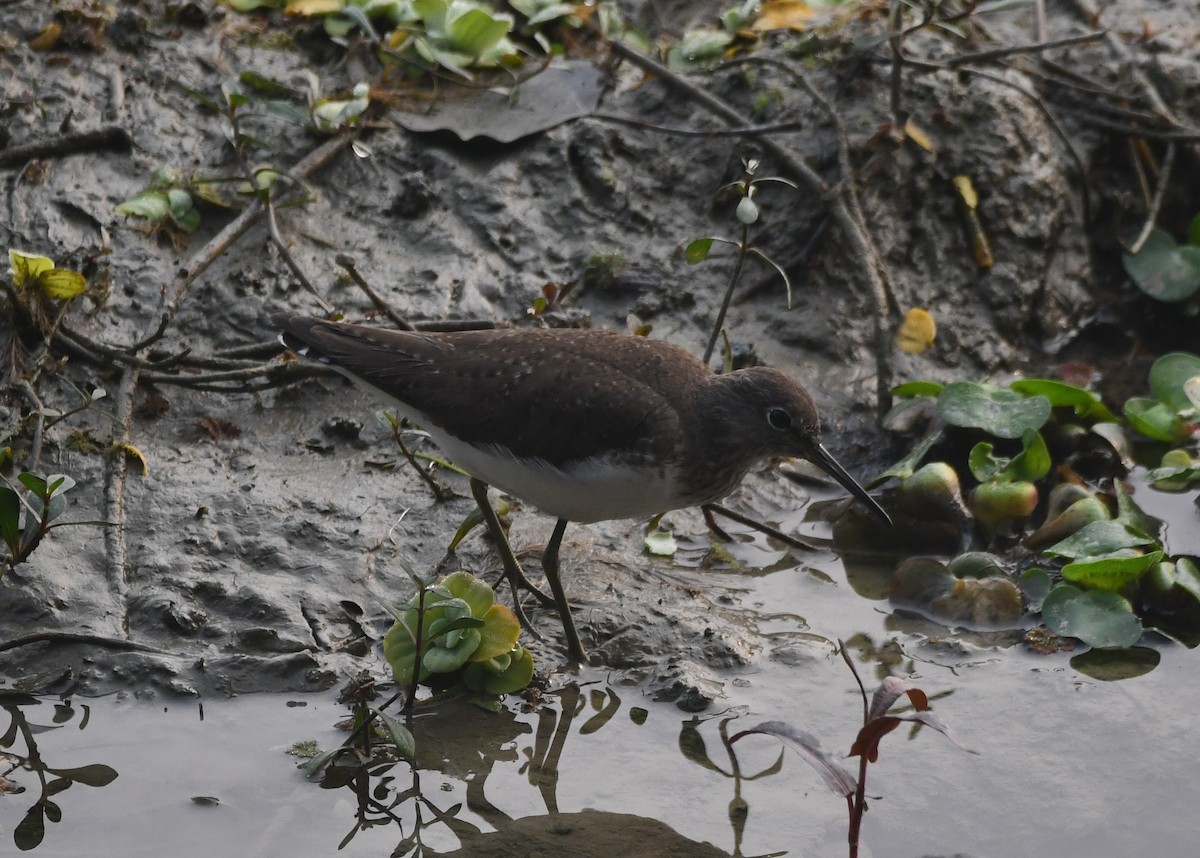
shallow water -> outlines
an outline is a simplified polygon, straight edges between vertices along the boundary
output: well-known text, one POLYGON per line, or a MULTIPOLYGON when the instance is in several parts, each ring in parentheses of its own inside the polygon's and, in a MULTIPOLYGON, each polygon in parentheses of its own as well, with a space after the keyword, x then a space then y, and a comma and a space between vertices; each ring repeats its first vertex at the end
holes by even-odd
MULTIPOLYGON (((828 750, 847 750, 862 714, 855 682, 828 641, 846 639, 869 689, 888 673, 914 678, 934 699, 934 708, 979 755, 967 754, 933 731, 889 734, 868 777, 872 800, 863 833, 863 855, 1080 856, 1191 855, 1200 830, 1189 793, 1200 740, 1190 726, 1200 705, 1200 667, 1193 652, 1159 639, 1159 667, 1123 682, 1099 682, 1072 669, 1069 654, 1037 657, 1020 647, 938 636, 936 627, 892 613, 886 602, 861 597, 870 584, 851 587, 833 555, 819 552, 804 564, 755 575, 685 571, 714 600, 733 594, 746 619, 765 633, 770 645, 750 669, 726 677, 726 704, 695 718, 646 698, 638 687, 610 687, 602 670, 555 675, 544 709, 525 712, 516 701, 498 717, 458 704, 425 714, 416 722, 423 845, 432 852, 480 855, 562 854, 699 855, 705 841, 724 854, 845 855, 846 807, 790 750, 770 773, 781 751, 774 739, 752 736, 734 746, 742 778, 731 777, 731 759, 719 736, 725 718, 729 734, 764 720, 785 720, 818 736, 828 750), (744 825, 735 812, 738 798, 747 804, 744 825), (435 819, 458 806, 449 823, 435 819)), ((304 779, 284 749, 305 738, 330 748, 345 736, 332 726, 347 713, 330 694, 304 697, 255 696, 168 704, 108 698, 8 707, 7 717, 54 729, 32 733, 39 755, 53 769, 104 763, 119 775, 103 788, 78 784, 54 797, 63 819, 47 825, 39 856, 388 855, 415 830, 416 802, 396 798, 414 783, 405 763, 377 772, 370 784, 369 826, 359 827, 359 800, 350 788, 325 789, 304 779)), ((38 777, 21 768, 8 774, 26 792, 0 797, 0 843, 11 849, 15 828, 38 795, 38 777)), ((7 752, 26 757, 25 735, 9 731, 7 752)))

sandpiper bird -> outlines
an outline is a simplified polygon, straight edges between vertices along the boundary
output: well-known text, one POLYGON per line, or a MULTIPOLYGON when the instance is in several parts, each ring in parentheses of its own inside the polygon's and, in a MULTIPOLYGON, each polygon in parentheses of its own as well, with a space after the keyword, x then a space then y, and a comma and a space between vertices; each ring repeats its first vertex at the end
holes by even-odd
POLYGON ((497 545, 516 598, 518 585, 542 595, 525 580, 487 498, 487 484, 529 502, 558 520, 543 556, 543 569, 563 625, 570 657, 582 661, 585 656, 558 573, 558 551, 567 523, 647 517, 666 511, 716 502, 733 490, 756 462, 769 457, 801 457, 819 466, 886 522, 888 515, 821 444, 817 409, 805 387, 775 369, 755 367, 717 375, 679 346, 598 329, 500 329, 444 333, 395 331, 280 313, 271 319, 283 332, 280 342, 302 356, 317 359, 392 402, 401 414, 426 430, 450 460, 471 475, 472 491, 497 545))

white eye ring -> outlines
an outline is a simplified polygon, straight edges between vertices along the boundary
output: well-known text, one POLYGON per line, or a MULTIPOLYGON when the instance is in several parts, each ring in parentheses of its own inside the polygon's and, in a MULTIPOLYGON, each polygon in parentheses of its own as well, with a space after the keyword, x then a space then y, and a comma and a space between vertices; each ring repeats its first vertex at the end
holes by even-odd
POLYGON ((773 428, 779 430, 785 430, 792 428, 792 420, 790 415, 785 409, 778 407, 772 407, 767 410, 766 416, 768 424, 773 428))

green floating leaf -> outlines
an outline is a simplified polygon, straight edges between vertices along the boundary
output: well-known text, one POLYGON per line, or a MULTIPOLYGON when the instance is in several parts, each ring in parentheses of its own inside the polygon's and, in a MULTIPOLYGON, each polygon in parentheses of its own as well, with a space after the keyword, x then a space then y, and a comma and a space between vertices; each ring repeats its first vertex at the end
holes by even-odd
POLYGON ((1083 591, 1069 584, 1061 584, 1053 589, 1043 602, 1042 619, 1049 628, 1058 635, 1078 638, 1088 645, 1099 648, 1125 648, 1134 645, 1141 638, 1143 627, 1127 599, 1114 592, 1102 590, 1083 591))
POLYGON ((170 213, 170 205, 167 195, 163 192, 148 190, 140 193, 122 203, 116 207, 115 211, 117 215, 141 217, 156 223, 165 219, 170 213))
POLYGON ((1037 481, 1048 474, 1053 462, 1043 439, 1036 430, 1028 429, 1022 435, 1023 450, 1011 459, 994 456, 994 446, 988 442, 980 442, 970 451, 968 462, 972 475, 981 482, 998 479, 1009 481, 1037 481))
POLYGON ((1154 399, 1135 397, 1125 403, 1123 411, 1131 426, 1137 431, 1150 439, 1172 443, 1183 440, 1181 423, 1176 414, 1166 405, 1154 399))
POLYGON ((1093 649, 1072 657, 1070 664, 1072 668, 1085 675, 1101 681, 1116 681, 1134 678, 1147 674, 1159 665, 1162 656, 1158 650, 1148 647, 1131 647, 1124 650, 1109 650, 1093 649))
POLYGON ((1048 555, 1073 560, 1111 555, 1119 551, 1154 544, 1155 540, 1120 521, 1106 520, 1092 522, 1065 539, 1045 549, 1044 553, 1048 555))
POLYGON ((470 657, 470 661, 477 662, 499 658, 509 653, 516 646, 520 633, 520 624, 512 610, 503 605, 493 605, 483 614, 483 626, 480 630, 481 639, 479 645, 470 657))
POLYGON ((1152 367, 1149 376, 1149 386, 1154 397, 1178 415, 1194 416, 1200 404, 1194 400, 1192 390, 1200 377, 1200 357, 1187 353, 1177 352, 1164 355, 1157 360, 1152 367))
POLYGON ((1140 578, 1147 569, 1161 561, 1164 555, 1162 551, 1154 551, 1143 555, 1126 555, 1120 552, 1111 556, 1092 558, 1067 564, 1062 570, 1063 579, 1090 589, 1118 591, 1127 584, 1140 578))
POLYGON ((1027 396, 1043 396, 1051 403, 1052 407, 1071 407, 1077 416, 1103 422, 1111 422, 1117 419, 1104 404, 1098 395, 1085 389, 1056 380, 1046 379, 1023 379, 1012 382, 1009 388, 1027 396))
POLYGON ((978 428, 995 437, 1017 439, 1027 430, 1038 430, 1049 419, 1051 408, 1049 400, 1042 396, 1027 397, 1013 391, 986 384, 971 382, 956 382, 946 386, 938 398, 939 414, 947 424, 965 428, 978 428))
POLYGON ((936 397, 944 390, 945 386, 939 383, 927 381, 912 381, 893 387, 890 392, 894 397, 936 397))
POLYGON ((1054 585, 1049 573, 1043 569, 1034 567, 1026 570, 1020 577, 1020 587, 1026 597, 1029 609, 1034 612, 1040 612, 1045 598, 1051 591, 1054 585))
POLYGON ((1122 255, 1125 270, 1140 289, 1155 299, 1165 302, 1177 302, 1186 300, 1200 290, 1200 248, 1193 245, 1178 245, 1170 234, 1161 229, 1154 229, 1137 255, 1122 255))

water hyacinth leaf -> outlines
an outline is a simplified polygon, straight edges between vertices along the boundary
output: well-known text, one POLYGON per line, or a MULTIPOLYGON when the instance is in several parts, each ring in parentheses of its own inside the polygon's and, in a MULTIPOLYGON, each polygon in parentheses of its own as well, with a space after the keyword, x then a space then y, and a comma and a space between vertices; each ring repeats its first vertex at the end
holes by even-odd
POLYGON ((1053 581, 1048 572, 1041 568, 1033 567, 1022 573, 1020 580, 1020 587, 1026 598, 1031 612, 1041 612, 1046 597, 1054 586, 1053 581))
POLYGON ((422 660, 422 665, 432 673, 451 673, 466 664, 469 658, 479 645, 481 638, 480 632, 475 629, 467 629, 462 632, 453 646, 443 646, 435 643, 426 650, 422 660))
POLYGON ((492 605, 482 616, 483 624, 479 631, 481 640, 469 660, 476 662, 498 658, 510 652, 517 642, 520 634, 519 622, 513 611, 503 605, 492 605))
POLYGON ((853 775, 831 758, 822 748, 818 739, 809 733, 795 728, 785 722, 777 721, 761 723, 749 729, 739 732, 729 739, 731 745, 746 736, 758 734, 772 736, 794 751, 813 768, 817 771, 826 785, 833 793, 846 797, 853 795, 857 786, 857 782, 853 775))
POLYGON ((947 424, 964 428, 976 428, 996 437, 1011 439, 1020 438, 1027 429, 1039 430, 1049 418, 1051 409, 1049 400, 1041 396, 1026 397, 1013 391, 986 384, 971 382, 956 382, 946 386, 938 398, 939 414, 947 424))
POLYGON ((1012 382, 1009 388, 1027 396, 1042 396, 1049 400, 1053 407, 1071 407, 1077 416, 1107 422, 1115 422, 1116 418, 1104 404, 1098 395, 1085 389, 1060 381, 1048 379, 1023 379, 1012 382))
MULTIPOLYGON (((576 10, 575 6, 567 3, 550 3, 529 17, 527 22, 529 26, 534 27, 544 23, 566 17, 573 16, 576 10)), ((520 8, 517 4, 513 3, 513 7, 520 8)))
POLYGON ((1146 480, 1154 484, 1157 490, 1178 492, 1188 490, 1193 481, 1200 480, 1200 459, 1195 459, 1184 449, 1173 449, 1164 454, 1159 467, 1147 471, 1146 480))
POLYGON ((1045 554, 1070 560, 1099 557, 1113 554, 1119 551, 1154 544, 1154 539, 1120 521, 1106 520, 1092 522, 1065 539, 1045 549, 1045 554))
POLYGON ((1189 383, 1194 390, 1200 378, 1200 357, 1187 353, 1177 352, 1161 356, 1152 366, 1149 376, 1149 386, 1154 397, 1178 415, 1193 416, 1198 404, 1189 393, 1189 383))
POLYGON ((1176 445, 1185 444, 1189 441, 1194 427, 1187 424, 1165 404, 1154 400, 1135 397, 1125 403, 1124 411, 1131 427, 1141 434, 1152 440, 1176 445))
POLYGON ((1042 617, 1047 627, 1060 636, 1075 637, 1091 646, 1099 648, 1125 648, 1133 645, 1140 639, 1143 629, 1128 600, 1115 592, 1103 590, 1083 591, 1069 584, 1061 584, 1053 589, 1043 602, 1042 617))
POLYGON ((465 571, 459 571, 447 576, 441 584, 451 596, 462 601, 468 609, 471 616, 482 619, 494 602, 494 592, 487 584, 470 573, 465 571))
POLYGON ((486 678, 484 687, 487 692, 493 694, 507 694, 514 693, 528 686, 533 677, 534 668, 531 653, 526 649, 522 647, 518 651, 514 650, 508 667, 502 674, 493 674, 486 678))
POLYGON ((141 217, 154 223, 162 222, 170 214, 170 204, 166 194, 159 191, 148 190, 137 194, 116 207, 115 213, 119 215, 141 217))
POLYGON ((1032 429, 1028 429, 1022 435, 1022 450, 1011 461, 1006 470, 1007 476, 1013 479, 1033 482, 1041 479, 1049 473, 1052 463, 1050 454, 1040 433, 1032 429))
POLYGON ((447 30, 453 49, 483 60, 496 47, 512 26, 512 20, 506 16, 498 15, 477 7, 468 10, 453 20, 447 30))
POLYGON ((1190 558, 1180 556, 1175 564, 1175 584, 1190 594, 1196 601, 1200 603, 1200 566, 1190 558))
POLYGON ((890 392, 895 397, 938 397, 946 386, 939 383, 927 381, 914 381, 902 384, 892 388, 890 392))
POLYGON ((993 480, 1001 474, 1009 463, 1010 459, 994 456, 994 445, 989 442, 980 442, 973 446, 968 455, 968 467, 973 477, 981 483, 993 480))
POLYGON ((1125 269, 1138 288, 1155 299, 1165 302, 1177 302, 1187 300, 1200 289, 1200 248, 1192 245, 1178 245, 1170 234, 1161 229, 1154 229, 1137 255, 1124 254, 1122 258, 1125 269))
POLYGON ((712 29, 696 29, 685 33, 678 45, 669 52, 669 59, 681 68, 708 60, 719 58, 734 39, 734 34, 712 29))
POLYGON ((1135 555, 1129 556, 1122 553, 1106 557, 1090 558, 1073 562, 1063 567, 1062 574, 1065 580, 1093 590, 1119 590, 1127 584, 1140 578, 1145 571, 1163 559, 1163 551, 1154 551, 1143 555, 1135 555))
POLYGON ((1161 660, 1161 655, 1158 650, 1150 647, 1132 647, 1122 650, 1109 650, 1093 649, 1075 656, 1070 659, 1070 666, 1082 674, 1101 681, 1119 681, 1138 677, 1147 674, 1158 666, 1161 660))

